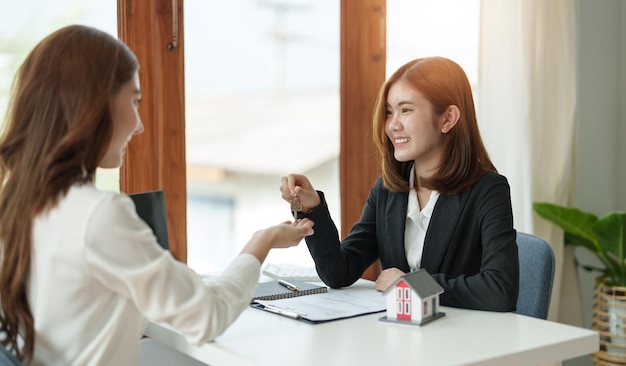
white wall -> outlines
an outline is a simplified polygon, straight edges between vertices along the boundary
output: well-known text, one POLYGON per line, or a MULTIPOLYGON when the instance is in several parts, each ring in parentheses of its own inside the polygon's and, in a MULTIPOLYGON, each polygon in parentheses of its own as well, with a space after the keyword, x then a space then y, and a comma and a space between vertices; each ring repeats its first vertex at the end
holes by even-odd
POLYGON ((577 201, 578 206, 586 210, 601 214, 618 209, 620 202, 624 210, 623 178, 625 150, 623 146, 624 130, 623 101, 624 97, 621 82, 625 62, 621 59, 623 44, 622 23, 624 0, 604 0, 600 1, 580 0, 579 18, 580 22, 579 49, 579 115, 580 119, 578 188, 577 201))
MULTIPOLYGON (((626 0, 577 0, 579 5, 579 91, 578 96, 579 136, 577 191, 575 206, 600 216, 616 210, 626 211, 626 0)), ((580 283, 585 325, 590 326, 594 279, 597 274, 579 270, 580 283)), ((595 258, 583 249, 577 248, 576 256, 581 262, 596 263, 595 258)), ((589 357, 563 363, 567 365, 592 365, 589 357)))

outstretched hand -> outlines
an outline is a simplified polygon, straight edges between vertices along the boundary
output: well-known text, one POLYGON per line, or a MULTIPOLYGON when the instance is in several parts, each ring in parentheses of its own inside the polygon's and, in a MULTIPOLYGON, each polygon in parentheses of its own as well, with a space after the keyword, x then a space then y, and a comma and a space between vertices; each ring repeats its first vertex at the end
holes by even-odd
POLYGON ((241 253, 246 253, 254 255, 262 264, 267 255, 272 248, 288 248, 296 245, 305 237, 314 234, 313 228, 314 222, 307 218, 293 222, 287 221, 280 224, 255 232, 250 240, 242 250, 241 253))
POLYGON ((285 248, 297 245, 304 238, 313 234, 314 232, 313 228, 314 222, 307 218, 303 219, 300 219, 293 222, 289 221, 284 222, 275 226, 265 229, 272 232, 274 238, 272 241, 272 248, 285 248))

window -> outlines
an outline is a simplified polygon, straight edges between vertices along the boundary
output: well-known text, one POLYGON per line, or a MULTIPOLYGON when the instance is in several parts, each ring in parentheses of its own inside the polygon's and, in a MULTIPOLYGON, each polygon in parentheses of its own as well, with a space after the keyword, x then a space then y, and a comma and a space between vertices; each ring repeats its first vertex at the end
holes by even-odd
MULTIPOLYGON (((365 169, 351 157, 341 166, 358 166, 354 170, 342 171, 351 191, 359 191, 357 198, 339 195, 338 149, 339 119, 339 19, 340 5, 352 11, 364 5, 336 0, 323 2, 278 0, 267 1, 239 0, 220 3, 186 0, 185 5, 185 45, 188 182, 189 216, 189 222, 189 264, 201 272, 218 269, 224 265, 221 252, 215 256, 207 248, 206 235, 198 240, 192 226, 207 224, 213 210, 228 216, 229 225, 210 223, 221 227, 231 225, 230 235, 219 234, 218 246, 233 257, 256 230, 290 218, 287 204, 280 199, 277 188, 281 176, 290 172, 306 173, 317 188, 326 192, 332 213, 339 227, 341 202, 360 213, 360 192, 369 189, 358 187, 365 169), (256 164, 256 158, 274 164, 270 166, 256 164), (205 263, 206 255, 217 264, 205 263), (202 160, 219 159, 219 164, 202 160)), ((476 79, 471 63, 476 64, 479 0, 446 0, 435 3, 424 0, 388 0, 386 4, 387 48, 387 69, 392 71, 401 64, 416 57, 437 54, 449 57, 460 63, 473 83, 476 79), (468 55, 468 62, 463 61, 460 51, 468 55), (445 23, 453 26, 438 27, 445 23)), ((117 6, 115 1, 87 2, 76 0, 56 1, 53 5, 39 0, 23 0, 3 14, 0 24, 0 112, 4 112, 8 90, 17 65, 29 49, 46 34, 63 25, 73 23, 90 24, 116 35, 117 6), (16 48, 24 53, 16 58, 16 48)), ((152 55, 144 40, 153 38, 156 27, 171 28, 171 17, 143 3, 128 4, 143 11, 139 16, 125 13, 125 29, 132 28, 130 44, 145 57, 152 55), (162 17, 155 23, 150 23, 150 14, 162 17), (147 26, 136 25, 145 21, 147 26)), ((311 263, 306 246, 302 244, 295 249, 272 251, 268 262, 311 263)), ((136 166, 126 184, 131 191, 144 190, 161 183, 159 177, 143 177, 145 171, 136 166)), ((98 172, 98 186, 118 190, 118 169, 98 172)), ((365 74, 356 74, 360 89, 371 89, 364 78, 376 77, 367 66, 365 74)), ((185 200, 174 183, 165 188, 177 190, 168 197, 185 200)), ((347 124, 359 123, 352 129, 363 130, 361 115, 347 124)), ((140 153, 151 153, 151 143, 143 143, 140 153)), ((182 70, 170 68, 168 63, 167 74, 183 75, 182 70)), ((176 229, 177 246, 185 246, 185 242, 176 229)), ((154 87, 171 89, 171 79, 168 83, 154 87)), ((143 159, 137 154, 129 159, 134 163, 143 159)), ((176 209, 170 218, 184 217, 176 209)), ((186 227, 182 218, 174 228, 186 227)), ((348 227, 354 215, 346 215, 348 227)), ((159 166, 169 164, 159 160, 159 166)))
MULTIPOLYGON (((0 18, 0 112, 4 121, 10 91, 14 77, 19 67, 33 47, 46 36, 59 28, 72 24, 82 24, 92 26, 109 33, 117 37, 117 5, 115 1, 98 1, 60 0, 52 2, 37 0, 22 0, 10 4, 8 11, 2 11, 0 18)), ((119 169, 98 169, 96 184, 101 189, 119 191, 119 169)))
MULTIPOLYGON (((201 0, 186 0, 185 5, 185 67, 188 224, 188 265, 200 272, 220 271, 256 230, 290 218, 288 204, 280 199, 278 189, 281 176, 293 172, 308 174, 315 187, 326 192, 335 221, 339 226, 340 207, 338 163, 339 145, 339 1, 234 1, 209 5, 201 0), (232 225, 223 225, 215 221, 203 221, 192 216, 208 217, 221 208, 210 205, 223 200, 232 202, 231 211, 221 211, 232 225), (202 201, 210 204, 196 205, 193 201, 202 201)), ((458 62, 466 71, 472 83, 477 79, 479 1, 449 0, 434 3, 426 0, 388 0, 387 5, 387 73, 413 58, 434 55, 446 56, 458 62)), ((296 248, 272 251, 267 262, 313 265, 307 247, 303 243, 296 248)))
POLYGON ((387 0, 387 72, 388 76, 405 63, 416 58, 432 56, 441 56, 449 58, 459 64, 465 71, 472 85, 476 84, 478 76, 479 26, 480 0, 443 0, 439 1, 423 0, 387 0))
MULTIPOLYGON (((339 224, 339 177, 338 166, 339 144, 339 1, 259 1, 237 0, 222 2, 208 2, 200 0, 185 0, 185 69, 188 218, 187 263, 199 273, 219 272, 240 250, 256 230, 291 219, 289 204, 282 200, 278 191, 281 177, 290 173, 301 173, 308 176, 314 186, 332 197, 331 212, 339 224)), ((305 244, 301 243, 298 247, 272 251, 266 262, 313 265, 305 244)))

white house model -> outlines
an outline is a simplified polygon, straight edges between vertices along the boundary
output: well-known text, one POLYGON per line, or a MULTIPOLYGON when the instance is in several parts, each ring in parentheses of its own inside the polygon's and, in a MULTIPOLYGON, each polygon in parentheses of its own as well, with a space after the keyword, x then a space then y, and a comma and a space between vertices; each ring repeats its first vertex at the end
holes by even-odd
POLYGON ((417 271, 409 273, 401 277, 384 292, 387 297, 387 305, 386 316, 380 319, 384 321, 421 325, 436 319, 445 315, 445 313, 439 311, 439 295, 444 292, 443 288, 428 274, 426 270, 421 269, 417 271))

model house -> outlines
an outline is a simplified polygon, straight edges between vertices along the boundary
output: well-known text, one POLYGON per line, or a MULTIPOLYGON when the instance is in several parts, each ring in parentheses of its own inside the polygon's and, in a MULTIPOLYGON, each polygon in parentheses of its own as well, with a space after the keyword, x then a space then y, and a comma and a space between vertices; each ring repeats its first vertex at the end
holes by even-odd
POLYGON ((405 322, 412 324, 420 325, 436 319, 445 315, 445 314, 439 311, 439 295, 444 292, 442 287, 430 276, 426 270, 422 269, 415 272, 409 273, 401 277, 383 293, 387 296, 387 307, 385 321, 405 322))

